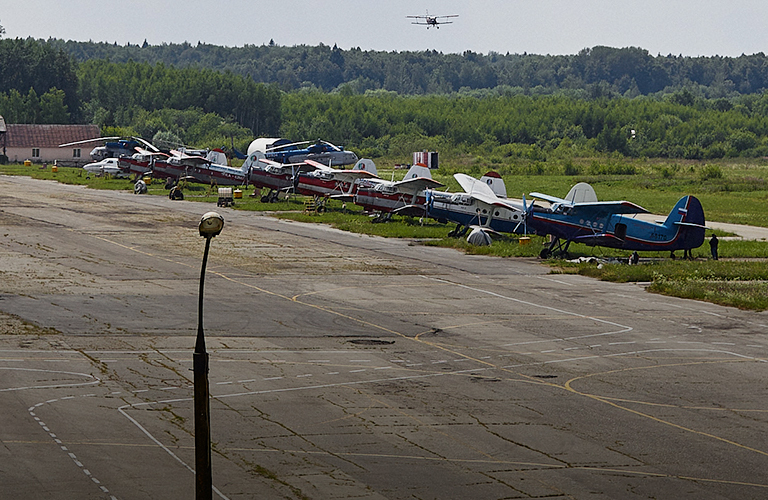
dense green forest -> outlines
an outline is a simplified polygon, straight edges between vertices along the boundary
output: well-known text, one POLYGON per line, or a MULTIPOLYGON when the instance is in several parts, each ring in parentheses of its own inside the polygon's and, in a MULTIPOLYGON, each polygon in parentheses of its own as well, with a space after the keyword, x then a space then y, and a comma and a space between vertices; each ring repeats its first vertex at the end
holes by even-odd
POLYGON ((246 46, 238 49, 203 45, 120 46, 100 43, 0 39, 0 112, 9 123, 96 123, 105 134, 133 134, 152 139, 159 137, 200 147, 231 146, 244 149, 254 136, 282 136, 297 140, 322 138, 372 157, 404 155, 422 149, 486 157, 493 161, 519 159, 532 162, 599 155, 701 159, 768 156, 768 61, 763 54, 733 58, 653 57, 641 49, 596 47, 572 56, 502 55, 370 52, 321 47, 246 46))
POLYGON ((499 91, 532 94, 552 94, 566 90, 578 97, 633 97, 690 88, 697 96, 712 98, 758 93, 768 88, 768 58, 762 53, 737 57, 693 57, 652 55, 640 47, 616 48, 600 46, 584 49, 575 55, 491 54, 485 55, 467 51, 462 54, 444 54, 436 51, 406 52, 364 51, 358 48, 344 50, 326 45, 285 47, 273 44, 260 46, 226 47, 205 44, 121 45, 103 43, 48 40, 50 46, 60 48, 80 62, 96 59, 107 59, 113 62, 160 62, 178 67, 196 66, 231 72, 252 78, 257 82, 278 84, 282 90, 291 91, 307 87, 330 91, 347 84, 356 93, 381 89, 404 94, 446 94, 462 91, 499 88, 499 91))

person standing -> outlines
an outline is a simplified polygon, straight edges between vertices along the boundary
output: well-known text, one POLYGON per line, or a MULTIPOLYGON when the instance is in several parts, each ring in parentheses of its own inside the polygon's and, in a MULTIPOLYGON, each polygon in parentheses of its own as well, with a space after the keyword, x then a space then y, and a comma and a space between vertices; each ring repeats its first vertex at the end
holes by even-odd
POLYGON ((715 234, 713 234, 709 242, 710 246, 711 254, 713 260, 718 260, 718 247, 719 241, 715 234))

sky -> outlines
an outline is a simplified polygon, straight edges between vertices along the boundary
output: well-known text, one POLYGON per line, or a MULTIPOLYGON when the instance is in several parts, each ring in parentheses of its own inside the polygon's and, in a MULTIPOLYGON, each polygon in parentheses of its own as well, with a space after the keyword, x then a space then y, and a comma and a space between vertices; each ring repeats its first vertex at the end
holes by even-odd
POLYGON ((231 47, 274 43, 284 46, 325 44, 347 50, 353 48, 380 51, 413 51, 434 50, 445 53, 479 52, 569 55, 599 45, 614 47, 640 47, 655 55, 714 56, 736 56, 768 51, 768 3, 764 0, 648 0, 642 1, 604 0, 282 0, 278 2, 258 0, 67 0, 5 0, 0 13, 0 24, 6 29, 5 38, 51 38, 124 44, 201 43, 231 47), (425 15, 428 11, 430 15, 459 15, 438 29, 412 25, 408 15, 425 15))

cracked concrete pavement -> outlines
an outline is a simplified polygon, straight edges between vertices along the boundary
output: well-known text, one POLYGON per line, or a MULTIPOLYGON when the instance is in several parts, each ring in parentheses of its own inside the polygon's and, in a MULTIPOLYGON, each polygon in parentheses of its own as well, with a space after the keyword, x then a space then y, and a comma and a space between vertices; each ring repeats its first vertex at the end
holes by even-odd
MULTIPOLYGON (((324 226, 280 221, 256 213, 219 209, 227 222, 223 234, 213 240, 206 282, 205 328, 211 360, 213 471, 216 498, 458 498, 759 498, 768 496, 767 314, 648 294, 639 285, 603 283, 579 276, 552 275, 535 260, 490 258, 337 231, 324 226)), ((202 243, 196 223, 211 205, 117 192, 105 192, 18 177, 0 177, 0 410, 4 424, 0 429, 0 496, 11 498, 191 498, 194 493, 191 364, 202 243)))

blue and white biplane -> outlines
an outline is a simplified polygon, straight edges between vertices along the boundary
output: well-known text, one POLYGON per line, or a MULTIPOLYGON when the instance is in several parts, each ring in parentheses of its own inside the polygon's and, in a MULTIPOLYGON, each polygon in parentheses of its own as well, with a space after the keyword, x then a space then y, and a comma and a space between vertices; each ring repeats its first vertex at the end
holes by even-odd
POLYGON ((453 174, 455 178, 464 191, 460 193, 441 192, 432 190, 428 191, 427 209, 430 217, 441 222, 451 222, 457 224, 456 228, 450 232, 448 236, 463 236, 471 228, 474 232, 481 231, 487 233, 526 233, 525 216, 522 204, 506 199, 506 188, 503 180, 497 172, 489 171, 478 180, 462 173, 453 174))
POLYGON ((670 251, 673 257, 676 250, 683 250, 686 257, 691 255, 691 250, 702 245, 705 237, 705 219, 703 209, 698 199, 690 195, 680 198, 664 222, 651 222, 639 219, 635 215, 649 213, 646 209, 628 201, 598 201, 593 188, 588 183, 579 183, 572 188, 564 199, 539 193, 530 193, 533 198, 549 202, 549 207, 535 206, 533 200, 525 209, 527 227, 540 235, 551 235, 551 242, 541 252, 540 257, 565 256, 571 242, 583 243, 589 246, 597 246, 636 251, 670 251))

